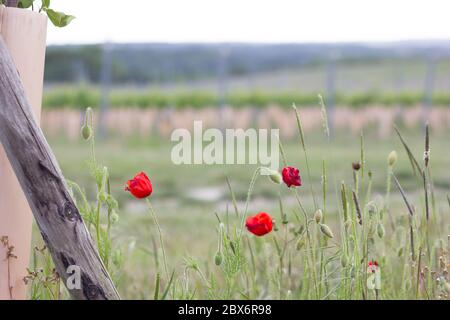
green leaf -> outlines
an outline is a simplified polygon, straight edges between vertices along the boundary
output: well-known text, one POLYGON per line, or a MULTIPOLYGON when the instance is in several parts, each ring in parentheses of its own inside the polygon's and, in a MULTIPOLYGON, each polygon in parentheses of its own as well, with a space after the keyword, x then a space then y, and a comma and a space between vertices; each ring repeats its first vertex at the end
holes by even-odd
POLYGON ((52 10, 53 9, 45 9, 46 12, 50 20, 53 24, 54 25, 58 27, 64 27, 68 25, 75 17, 70 15, 66 15, 65 13, 52 10))
POLYGON ((50 0, 42 0, 42 7, 45 8, 49 8, 50 6, 50 0))
POLYGON ((175 270, 173 270, 173 271, 170 278, 169 282, 161 298, 161 300, 165 300, 165 299, 169 292, 169 290, 173 282, 175 273, 175 270))
POLYGON ((35 0, 20 0, 18 3, 18 7, 21 8, 27 8, 31 7, 34 1, 35 0))

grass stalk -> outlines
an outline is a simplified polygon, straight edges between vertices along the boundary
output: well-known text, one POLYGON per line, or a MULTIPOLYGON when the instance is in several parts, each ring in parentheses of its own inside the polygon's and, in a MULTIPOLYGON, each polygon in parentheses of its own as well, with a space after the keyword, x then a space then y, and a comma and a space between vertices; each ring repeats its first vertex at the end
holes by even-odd
POLYGON ((300 140, 304 155, 305 160, 305 164, 307 169, 308 180, 311 194, 313 199, 314 207, 315 210, 319 209, 318 208, 315 193, 313 187, 311 171, 310 169, 308 156, 303 128, 301 123, 301 119, 297 108, 295 104, 293 104, 293 108, 295 113, 298 131, 299 131, 300 140))
POLYGON ((167 260, 165 247, 163 239, 162 230, 159 223, 158 219, 150 200, 147 197, 146 202, 147 200, 147 205, 152 216, 154 220, 154 222, 157 228, 159 239, 163 257, 163 261, 164 269, 168 280, 169 278, 169 273, 167 260))

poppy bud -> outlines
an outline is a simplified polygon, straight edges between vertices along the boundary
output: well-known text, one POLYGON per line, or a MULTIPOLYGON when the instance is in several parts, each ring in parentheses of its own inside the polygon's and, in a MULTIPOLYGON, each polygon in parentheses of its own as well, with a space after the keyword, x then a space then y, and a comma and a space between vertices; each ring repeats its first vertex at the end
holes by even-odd
POLYGON ((281 184, 282 180, 282 178, 280 174, 277 170, 273 170, 269 168, 264 167, 263 169, 262 167, 262 174, 267 175, 269 176, 270 180, 276 184, 281 184))
POLYGON ((344 253, 343 252, 340 258, 340 262, 342 267, 345 268, 347 266, 348 262, 348 258, 346 254, 344 253))
POLYGON ((152 191, 152 186, 151 182, 147 176, 144 172, 140 172, 132 179, 127 181, 127 186, 125 187, 125 191, 130 191, 130 193, 134 196, 139 199, 147 197, 151 195, 152 191))
POLYGON ((379 237, 379 238, 383 238, 385 234, 385 229, 382 223, 380 221, 377 225, 377 233, 379 237))
POLYGON ((322 219, 323 215, 322 211, 323 210, 319 209, 315 212, 314 216, 314 220, 315 218, 316 223, 320 223, 322 219))
POLYGON ((272 180, 273 183, 277 184, 281 184, 282 179, 281 175, 277 170, 273 170, 268 168, 264 168, 266 169, 266 173, 265 174, 269 176, 270 180, 272 180))
POLYGON ((88 140, 91 138, 92 134, 92 116, 92 108, 90 107, 89 106, 86 110, 84 122, 84 124, 81 130, 82 137, 86 140, 88 140))
POLYGON ((246 220, 246 227, 248 231, 256 235, 257 236, 262 236, 272 231, 273 227, 273 223, 272 219, 270 215, 264 212, 261 212, 253 216, 248 217, 246 220))
POLYGON ((370 217, 374 217, 376 213, 377 215, 378 210, 377 206, 374 201, 370 201, 366 206, 365 208, 370 217))
POLYGON ((102 190, 101 189, 97 196, 98 201, 102 203, 105 203, 107 199, 107 197, 106 193, 102 190))
POLYGON ((269 176, 272 181, 276 184, 281 184, 282 180, 282 178, 279 172, 277 171, 273 171, 273 173, 269 176))
POLYGON ((223 260, 223 256, 221 252, 219 251, 217 251, 215 255, 214 260, 216 265, 219 266, 221 265, 223 260))
POLYGON ((86 140, 89 140, 91 138, 92 134, 92 128, 88 125, 84 125, 81 130, 82 137, 86 140))
POLYGON ((284 167, 282 171, 282 178, 285 184, 289 187, 293 186, 295 187, 300 186, 302 185, 301 178, 299 174, 299 169, 292 167, 284 167))
POLYGON ((388 156, 388 165, 391 167, 395 164, 398 158, 397 152, 394 150, 390 152, 388 156))
POLYGON ((111 222, 112 224, 116 224, 119 220, 119 216, 114 210, 111 215, 111 222))
POLYGON ((350 270, 349 274, 350 272, 350 277, 353 278, 354 278, 356 274, 355 268, 353 265, 350 269, 350 270))
POLYGON ((333 238, 334 236, 330 228, 325 224, 320 224, 320 229, 323 234, 330 238, 333 238))
POLYGON ((353 162, 352 165, 353 170, 358 171, 360 170, 361 166, 360 162, 353 162))
POLYGON ((296 250, 298 251, 302 249, 305 243, 304 237, 300 237, 297 242, 296 245, 296 250))

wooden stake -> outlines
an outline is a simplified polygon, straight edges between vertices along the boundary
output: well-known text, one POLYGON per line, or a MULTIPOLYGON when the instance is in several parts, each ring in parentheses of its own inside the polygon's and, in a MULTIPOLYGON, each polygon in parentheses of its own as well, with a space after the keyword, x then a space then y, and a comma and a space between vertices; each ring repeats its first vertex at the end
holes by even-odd
POLYGON ((73 299, 101 300, 106 299, 119 299, 118 293, 93 244, 89 233, 73 200, 70 195, 63 176, 53 153, 35 120, 25 94, 24 89, 13 61, 2 38, 0 36, 0 140, 22 188, 25 194, 43 238, 51 254, 57 270, 66 285, 70 275, 66 272, 69 266, 79 266, 80 273, 81 287, 68 290, 73 299))

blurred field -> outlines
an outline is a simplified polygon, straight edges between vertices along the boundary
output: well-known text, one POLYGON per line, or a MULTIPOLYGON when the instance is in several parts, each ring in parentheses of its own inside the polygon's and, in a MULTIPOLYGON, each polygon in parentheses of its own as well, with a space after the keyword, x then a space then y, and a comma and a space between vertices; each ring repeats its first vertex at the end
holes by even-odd
MULTIPOLYGON (((426 58, 418 57, 374 58, 369 56, 358 59, 344 59, 336 61, 331 74, 327 60, 323 58, 306 64, 293 63, 289 67, 281 65, 267 70, 252 71, 247 62, 242 62, 243 71, 239 73, 232 73, 225 77, 205 62, 200 62, 198 67, 202 66, 209 72, 202 77, 196 77, 188 72, 182 78, 174 78, 169 81, 131 82, 110 83, 109 103, 111 107, 169 108, 199 108, 215 106, 222 102, 238 107, 264 107, 270 105, 289 106, 293 102, 300 106, 308 106, 315 103, 318 92, 326 94, 331 81, 337 104, 356 108, 376 104, 386 106, 413 106, 423 102, 427 86, 431 86, 431 103, 442 106, 450 106, 450 96, 448 92, 450 85, 450 60, 445 56, 435 59, 431 69, 426 58)), ((101 101, 101 84, 88 79, 82 81, 63 81, 47 83, 43 102, 44 108, 65 108, 83 109, 87 106, 98 106, 101 101)), ((275 55, 273 59, 280 64, 284 62, 275 55)), ((277 51, 279 55, 283 55, 283 50, 277 51)))
MULTIPOLYGON (((151 198, 160 220, 170 266, 176 266, 178 274, 183 274, 184 257, 195 257, 208 274, 217 244, 215 227, 217 223, 215 211, 224 219, 226 210, 233 211, 225 178, 229 177, 240 207, 242 207, 253 171, 256 167, 243 165, 227 166, 186 165, 174 166, 170 159, 171 143, 169 139, 115 138, 96 141, 98 161, 109 167, 112 180, 112 193, 120 202, 120 219, 114 232, 113 243, 124 248, 124 271, 118 283, 121 294, 127 298, 152 298, 156 265, 153 252, 157 241, 155 226, 143 203, 133 198, 123 190, 125 181, 142 169, 148 173, 154 185, 154 191, 151 198)), ((300 167, 303 183, 300 193, 308 210, 312 210, 310 188, 311 183, 318 196, 321 191, 321 180, 322 160, 326 160, 328 176, 329 225, 336 226, 337 204, 334 184, 345 180, 348 186, 352 185, 351 163, 358 160, 360 155, 360 137, 343 133, 339 134, 329 145, 320 131, 308 133, 306 138, 313 180, 308 180, 299 141, 295 140, 285 141, 286 153, 290 164, 300 167)), ((368 130, 365 134, 366 166, 373 174, 373 200, 380 202, 384 194, 387 175, 387 154, 396 149, 400 156, 394 171, 415 205, 421 206, 423 199, 419 178, 413 176, 409 161, 397 137, 393 135, 386 139, 379 139, 375 133, 368 130)), ((66 139, 52 137, 50 143, 55 152, 66 178, 78 183, 91 194, 95 185, 89 178, 86 164, 89 154, 88 144, 80 139, 69 143, 66 139)), ((448 133, 435 134, 432 130, 431 139, 431 165, 438 210, 448 213, 450 209, 445 196, 450 193, 450 166, 448 133)), ((266 178, 261 176, 256 184, 249 212, 268 211, 279 221, 280 217, 277 199, 279 189, 285 198, 285 210, 291 215, 294 200, 285 189, 277 187, 266 178)), ((424 141, 421 132, 405 130, 404 134, 417 158, 421 160, 424 141)), ((392 206, 397 219, 405 217, 407 211, 397 191, 393 185, 392 206)), ((207 294, 201 288, 195 297, 203 297, 207 294)), ((387 239, 393 234, 387 226, 387 239)))

